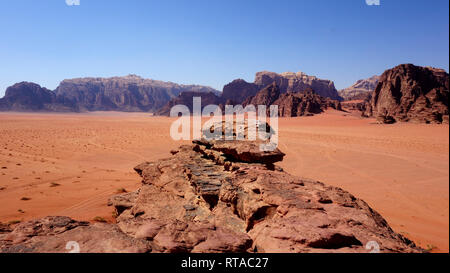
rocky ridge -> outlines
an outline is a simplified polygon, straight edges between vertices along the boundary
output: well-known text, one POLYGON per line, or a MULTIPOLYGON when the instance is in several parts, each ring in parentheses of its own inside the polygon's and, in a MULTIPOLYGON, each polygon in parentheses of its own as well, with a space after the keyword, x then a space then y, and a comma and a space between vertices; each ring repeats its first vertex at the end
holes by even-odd
POLYGON ((173 98, 184 92, 210 93, 221 94, 216 90, 209 87, 197 85, 182 85, 170 82, 166 82, 149 79, 145 79, 135 75, 130 75, 122 77, 100 78, 82 78, 63 80, 57 88, 53 91, 43 88, 36 84, 32 83, 20 83, 8 88, 4 98, 0 99, 0 111, 37 111, 60 112, 105 111, 146 112, 152 112, 160 109, 165 105, 173 98), (29 90, 37 90, 32 92, 29 90))

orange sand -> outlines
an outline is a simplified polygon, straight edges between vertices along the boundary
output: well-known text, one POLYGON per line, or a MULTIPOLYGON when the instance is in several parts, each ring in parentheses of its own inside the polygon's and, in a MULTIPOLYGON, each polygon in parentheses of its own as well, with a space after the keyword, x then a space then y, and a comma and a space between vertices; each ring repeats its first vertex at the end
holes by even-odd
MULTIPOLYGON (((26 220, 49 215, 65 215, 81 220, 92 220, 96 215, 113 222, 112 208, 107 206, 107 198, 122 188, 132 192, 140 186, 140 178, 132 169, 136 164, 169 156, 169 151, 182 143, 171 140, 168 130, 173 119, 141 113, 97 113, 82 114, 36 114, 0 113, 0 221, 26 220), (23 197, 31 198, 27 202, 23 197)), ((319 180, 331 185, 342 187, 368 203, 385 217, 394 230, 405 235, 425 248, 434 248, 433 252, 449 252, 449 125, 398 124, 392 125, 378 125, 371 119, 362 119, 353 114, 331 111, 325 114, 309 117, 280 119, 280 149, 288 155, 279 165, 292 174, 319 180)))

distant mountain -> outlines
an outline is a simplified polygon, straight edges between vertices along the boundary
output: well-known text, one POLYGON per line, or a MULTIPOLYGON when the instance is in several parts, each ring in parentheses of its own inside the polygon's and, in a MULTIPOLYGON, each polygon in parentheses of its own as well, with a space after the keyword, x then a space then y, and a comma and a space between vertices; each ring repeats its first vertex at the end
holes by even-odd
POLYGON ((77 106, 71 101, 69 101, 62 97, 57 95, 52 91, 42 87, 38 84, 27 82, 21 82, 7 88, 4 98, 0 99, 0 111, 8 111, 31 112, 47 111, 68 112, 73 112, 78 111, 77 106))
POLYGON ((378 84, 369 101, 367 101, 363 110, 365 116, 372 116, 385 123, 392 123, 398 121, 412 121, 424 123, 449 123, 449 75, 445 70, 436 68, 415 66, 411 64, 403 64, 385 71, 381 77, 378 84))
POLYGON ((262 89, 274 82, 279 88, 281 93, 298 93, 310 89, 314 90, 315 93, 323 97, 326 97, 337 100, 341 99, 332 81, 320 79, 314 76, 308 76, 307 74, 300 72, 297 73, 287 72, 279 74, 277 73, 267 71, 257 72, 253 83, 249 83, 241 79, 235 80, 225 86, 222 93, 222 97, 226 100, 232 101, 236 104, 241 104, 249 97, 254 96, 262 89))
POLYGON ((195 85, 182 85, 174 83, 145 79, 135 75, 130 75, 123 77, 101 78, 83 78, 63 80, 54 92, 32 83, 22 83, 14 85, 8 89, 4 98, 0 100, 0 110, 5 111, 81 111, 157 111, 182 92, 191 92, 220 94, 220 92, 210 87, 195 85))
POLYGON ((347 101, 352 100, 364 100, 370 93, 374 91, 379 81, 380 77, 381 76, 372 76, 372 77, 362 80, 358 80, 356 83, 349 87, 341 90, 338 92, 341 97, 345 100, 347 101))

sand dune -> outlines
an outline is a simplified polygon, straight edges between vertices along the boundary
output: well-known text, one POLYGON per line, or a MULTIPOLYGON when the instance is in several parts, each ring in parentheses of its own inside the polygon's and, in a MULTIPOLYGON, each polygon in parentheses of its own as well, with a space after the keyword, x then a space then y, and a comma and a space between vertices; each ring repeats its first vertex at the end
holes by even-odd
MULTIPOLYGON (((132 169, 136 164, 169 156, 169 151, 182 143, 171 140, 168 130, 173 119, 146 114, 97 112, 84 114, 36 114, 0 113, 0 222, 19 221, 50 215, 65 215, 81 220, 92 220, 96 215, 113 222, 112 208, 106 206, 108 197, 123 189, 133 191, 140 186, 140 178, 132 169)), ((292 174, 319 180, 331 185, 339 186, 363 199, 384 216, 395 230, 414 240, 425 248, 432 248, 437 252, 448 252, 449 226, 449 125, 398 124, 392 125, 378 125, 371 119, 362 119, 354 115, 329 110, 326 114, 309 117, 280 119, 280 149, 288 155, 280 165, 292 174)))

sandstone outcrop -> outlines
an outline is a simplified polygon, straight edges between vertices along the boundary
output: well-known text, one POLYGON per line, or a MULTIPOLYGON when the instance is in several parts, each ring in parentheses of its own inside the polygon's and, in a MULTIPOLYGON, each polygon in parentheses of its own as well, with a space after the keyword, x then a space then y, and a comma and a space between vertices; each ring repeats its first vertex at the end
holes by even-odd
POLYGON ((393 252, 414 252, 419 251, 412 242, 394 232, 383 218, 363 201, 338 188, 327 186, 322 183, 292 176, 275 166, 275 162, 282 159, 284 155, 278 150, 262 152, 256 148, 255 143, 242 141, 209 140, 203 139, 190 145, 180 147, 172 157, 155 162, 148 162, 137 166, 136 171, 143 177, 143 185, 139 191, 133 205, 124 210, 122 196, 112 198, 111 204, 119 208, 118 226, 126 233, 136 238, 146 238, 155 244, 154 249, 165 252, 181 251, 204 252, 245 251, 268 252, 367 252, 365 245, 370 241, 376 241, 380 246, 380 251, 393 252), (250 151, 252 157, 242 156, 244 150, 250 151))
POLYGON ((370 100, 366 103, 363 115, 376 117, 381 122, 385 122, 392 123, 398 121, 411 121, 423 123, 448 123, 449 115, 448 107, 449 97, 449 74, 441 69, 426 67, 421 67, 410 64, 403 64, 384 72, 370 100))
MULTIPOLYGON (((189 145, 182 146, 168 158, 141 164, 134 169, 142 178, 142 186, 138 191, 111 197, 109 204, 114 207, 118 216, 116 224, 92 224, 73 220, 66 217, 49 217, 20 224, 0 234, 0 252, 66 252, 67 242, 78 242, 81 252, 200 252, 204 253, 231 252, 370 252, 366 247, 368 243, 378 245, 381 252, 421 252, 411 241, 393 231, 383 217, 361 200, 344 190, 315 181, 290 175, 274 164, 283 159, 284 154, 277 149, 266 151, 258 149, 258 144, 268 142, 263 140, 254 142, 243 141, 211 140, 204 138, 189 145)), ((273 137, 276 132, 259 122, 257 128, 268 133, 267 137, 273 137)), ((230 125, 222 123, 213 126, 225 128, 230 125)), ((244 138, 250 134, 244 131, 244 138)))

